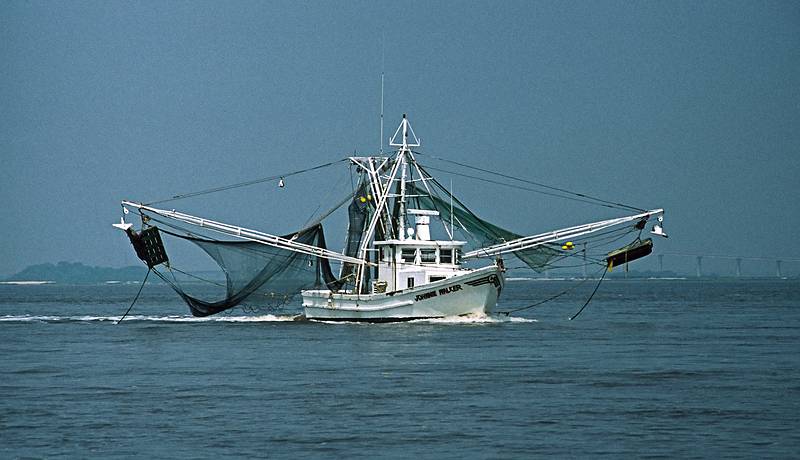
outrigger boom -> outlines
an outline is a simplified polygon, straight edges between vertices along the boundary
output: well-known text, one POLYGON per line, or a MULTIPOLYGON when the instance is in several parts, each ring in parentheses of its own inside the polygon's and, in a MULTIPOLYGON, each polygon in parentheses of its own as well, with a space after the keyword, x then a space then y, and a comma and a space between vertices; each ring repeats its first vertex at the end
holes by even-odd
POLYGON ((346 256, 346 255, 318 247, 301 243, 288 239, 258 231, 211 220, 172 210, 165 210, 130 201, 122 200, 122 206, 128 206, 179 221, 194 225, 241 239, 301 253, 308 255, 355 264, 375 265, 364 260, 346 256))
POLYGON ((546 244, 562 240, 574 238, 588 234, 611 227, 638 220, 642 220, 646 221, 651 217, 655 215, 660 215, 664 213, 664 209, 657 209, 630 216, 600 221, 566 228, 537 235, 529 236, 464 253, 463 258, 472 258, 492 256, 529 249, 546 244))

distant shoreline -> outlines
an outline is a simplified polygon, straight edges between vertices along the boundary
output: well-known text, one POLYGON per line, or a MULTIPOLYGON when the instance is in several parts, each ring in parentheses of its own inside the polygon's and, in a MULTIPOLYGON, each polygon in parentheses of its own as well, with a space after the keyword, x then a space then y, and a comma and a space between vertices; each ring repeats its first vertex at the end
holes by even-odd
POLYGON ((13 275, 0 279, 0 283, 4 284, 19 285, 68 284, 88 284, 111 282, 116 282, 141 281, 148 270, 142 266, 131 266, 118 268, 90 266, 77 262, 63 262, 32 265, 13 275))
POLYGON ((20 281, 0 281, 0 284, 5 285, 36 285, 51 284, 55 284, 55 281, 44 281, 32 280, 26 281, 22 280, 20 281))

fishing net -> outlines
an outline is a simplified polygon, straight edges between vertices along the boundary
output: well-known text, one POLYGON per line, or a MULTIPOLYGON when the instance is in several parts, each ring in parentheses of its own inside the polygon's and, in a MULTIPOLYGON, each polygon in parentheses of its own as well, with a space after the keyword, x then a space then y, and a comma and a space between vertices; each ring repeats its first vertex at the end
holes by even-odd
MULTIPOLYGON (((242 304, 282 304, 288 302, 303 289, 326 288, 335 290, 337 282, 333 275, 327 259, 249 241, 222 241, 181 234, 161 229, 163 233, 192 243, 200 247, 218 264, 225 276, 225 298, 217 301, 207 301, 188 293, 173 272, 174 268, 167 265, 167 272, 155 271, 157 275, 174 289, 188 304, 193 315, 202 317, 215 314, 242 304)), ((325 248, 325 240, 322 225, 318 224, 293 234, 283 237, 300 243, 325 248)))
MULTIPOLYGON (((162 245, 165 260, 152 264, 146 261, 150 267, 163 263, 163 267, 153 271, 177 292, 189 306, 193 316, 209 316, 240 305, 246 308, 269 306, 279 307, 295 298, 302 290, 326 288, 334 292, 355 286, 358 264, 342 263, 338 279, 333 274, 329 259, 305 254, 256 242, 236 240, 219 240, 207 236, 205 231, 199 228, 188 230, 170 219, 142 212, 144 228, 140 234, 133 233, 132 242, 144 241, 144 236, 157 237, 160 244, 159 232, 169 239, 173 238, 188 242, 202 249, 218 266, 225 278, 222 283, 183 270, 172 262, 168 262, 162 245), (217 296, 218 300, 207 300, 214 297, 205 292, 201 295, 196 294, 197 281, 224 286, 224 296, 217 296)), ((374 210, 375 198, 368 192, 369 184, 363 175, 351 194, 324 215, 328 215, 349 201, 348 212, 348 232, 343 253, 351 257, 357 257, 366 227, 374 210)), ((281 237, 298 243, 327 249, 322 223, 317 223, 303 230, 281 237)), ((366 286, 370 283, 370 270, 365 270, 362 276, 366 286)))
MULTIPOLYGON (((348 223, 347 240, 345 245, 344 254, 354 258, 358 257, 359 250, 363 239, 364 233, 368 224, 371 210, 374 202, 372 195, 368 193, 368 184, 363 176, 348 208, 348 223)), ((337 290, 346 285, 354 285, 358 266, 354 264, 346 262, 342 264, 339 279, 335 286, 337 290)), ((368 284, 369 278, 369 269, 364 272, 366 284, 368 284)))
MULTIPOLYGON (((412 192, 416 195, 417 206, 438 211, 443 221, 451 221, 451 216, 456 231, 460 231, 468 243, 467 250, 473 250, 521 238, 522 236, 481 219, 470 210, 461 202, 453 196, 437 182, 429 180, 429 186, 435 187, 431 192, 416 184, 411 184, 412 192), (443 199, 436 192, 444 194, 447 198, 443 199)), ((533 248, 514 252, 515 256, 533 270, 540 272, 544 270, 552 260, 560 256, 562 252, 548 245, 544 245, 533 248)))

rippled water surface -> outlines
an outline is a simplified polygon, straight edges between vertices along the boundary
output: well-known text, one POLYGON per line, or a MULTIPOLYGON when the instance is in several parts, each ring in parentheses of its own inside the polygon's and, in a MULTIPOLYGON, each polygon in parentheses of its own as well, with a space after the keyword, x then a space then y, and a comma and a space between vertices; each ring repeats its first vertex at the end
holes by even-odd
MULTIPOLYGON (((575 321, 568 321, 593 289, 588 283, 552 302, 514 314, 393 324, 334 324, 292 321, 292 312, 238 312, 202 320, 191 318, 179 299, 162 285, 147 286, 131 316, 119 325, 113 324, 139 289, 134 285, 66 286, 0 286, 0 457, 198 457, 446 458, 615 457, 796 457, 800 449, 800 287, 798 280, 754 281, 608 280, 588 307, 575 321)), ((576 285, 573 281, 511 281, 501 299, 500 310, 527 305, 576 285)))

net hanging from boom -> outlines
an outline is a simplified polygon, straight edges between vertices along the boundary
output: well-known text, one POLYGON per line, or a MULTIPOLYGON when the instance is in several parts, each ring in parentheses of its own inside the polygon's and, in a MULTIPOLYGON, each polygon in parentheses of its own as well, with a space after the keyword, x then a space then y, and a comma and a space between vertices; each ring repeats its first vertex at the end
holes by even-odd
MULTIPOLYGON (((189 306, 192 314, 199 317, 212 315, 242 304, 258 305, 271 303, 282 304, 287 302, 303 289, 327 288, 335 290, 337 283, 327 259, 249 241, 222 241, 182 234, 161 229, 162 233, 197 245, 217 263, 225 276, 225 297, 219 300, 210 301, 188 293, 176 276, 157 270, 156 274, 179 294, 189 306)), ((325 248, 325 240, 322 224, 316 225, 284 237, 297 242, 325 248)), ((167 270, 172 273, 173 267, 167 265, 167 270)), ((180 273, 193 276, 185 272, 176 270, 180 273)))
MULTIPOLYGON (((362 175, 350 201, 348 208, 348 222, 347 239, 345 244, 344 255, 351 257, 357 257, 364 235, 365 230, 369 222, 370 215, 374 204, 374 198, 368 191, 368 181, 366 177, 362 175)), ((354 264, 345 262, 342 265, 339 278, 333 290, 337 290, 341 288, 345 285, 354 285, 358 267, 354 264)), ((369 271, 365 271, 366 279, 368 281, 369 271)))
MULTIPOLYGON (((145 206, 139 208, 142 219, 142 235, 163 235, 168 248, 175 249, 176 240, 187 242, 201 249, 215 262, 224 277, 223 281, 186 270, 171 259, 153 271, 186 302, 194 316, 207 316, 216 314, 240 305, 250 307, 283 305, 295 298, 304 289, 328 289, 336 293, 354 282, 357 265, 349 261, 342 262, 338 278, 334 275, 329 258, 316 253, 311 254, 286 247, 278 247, 253 240, 225 239, 212 238, 213 232, 196 221, 183 221, 169 212, 145 206), (224 294, 213 296, 204 291, 199 295, 197 281, 224 287, 224 294)), ((368 191, 369 183, 362 174, 357 186, 340 201, 302 230, 280 237, 297 245, 328 250, 321 221, 348 203, 349 229, 344 254, 354 260, 363 239, 364 228, 374 210, 374 199, 368 191)), ((137 233, 131 232, 137 240, 143 239, 137 233)))
MULTIPOLYGON (((468 241, 467 249, 476 249, 521 238, 522 236, 481 219, 470 210, 459 200, 434 179, 430 177, 426 179, 427 183, 435 187, 430 193, 424 188, 414 183, 410 186, 420 207, 438 210, 443 222, 450 222, 451 218, 457 230, 461 228, 461 232, 468 241), (444 194, 447 198, 443 199, 436 192, 444 194), (452 200, 452 213, 451 210, 451 198, 452 200)), ((552 260, 560 255, 559 251, 546 244, 538 247, 514 252, 515 256, 533 270, 540 272, 544 270, 552 260)))
MULTIPOLYGON (((605 230, 571 238, 570 245, 566 247, 560 243, 545 243, 529 248, 514 251, 508 254, 517 258, 527 267, 537 272, 561 268, 575 268, 588 265, 605 265, 608 251, 615 248, 620 240, 632 234, 639 234, 634 241, 639 241, 646 219, 605 230)), ((467 251, 474 250, 479 254, 481 249, 522 238, 521 235, 498 226, 480 218, 426 171, 420 165, 419 170, 425 179, 422 186, 416 181, 409 186, 418 206, 437 210, 444 222, 453 222, 454 232, 460 232, 468 242, 466 247, 467 251)))
MULTIPOLYGON (((183 221, 153 208, 150 210, 139 208, 142 219, 142 232, 130 238, 140 240, 139 235, 162 235, 166 249, 161 245, 161 251, 174 251, 181 241, 199 248, 212 259, 219 269, 219 276, 187 269, 178 256, 154 268, 154 273, 172 288, 188 305, 192 314, 199 317, 213 315, 240 305, 246 307, 280 306, 289 302, 305 289, 329 289, 335 292, 340 290, 348 280, 335 277, 328 258, 284 247, 276 247, 262 242, 218 237, 201 223, 183 221), (222 292, 211 293, 206 287, 212 285, 223 288, 222 292)), ((321 222, 341 207, 353 201, 353 191, 301 230, 279 237, 300 245, 327 250, 324 231, 321 222)), ((270 181, 321 169, 341 162, 341 160, 303 170, 206 190, 177 195, 161 202, 218 192, 270 181)), ((359 209, 357 214, 368 213, 367 209, 359 209)))

